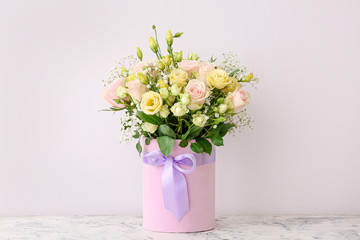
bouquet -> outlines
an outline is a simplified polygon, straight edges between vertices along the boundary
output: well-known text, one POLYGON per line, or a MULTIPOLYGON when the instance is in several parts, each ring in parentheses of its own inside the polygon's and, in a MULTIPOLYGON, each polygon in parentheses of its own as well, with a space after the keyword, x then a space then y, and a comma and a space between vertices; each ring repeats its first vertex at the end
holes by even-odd
POLYGON ((244 87, 253 86, 258 82, 258 78, 236 59, 236 55, 232 53, 223 54, 223 59, 218 62, 213 56, 209 61, 201 60, 196 53, 191 53, 184 59, 182 51, 175 52, 173 46, 174 40, 180 38, 184 33, 178 32, 174 34, 169 30, 166 35, 167 53, 161 51, 155 26, 153 26, 155 37, 149 37, 149 46, 156 57, 148 61, 143 60, 143 52, 137 47, 137 58, 131 55, 118 61, 118 66, 112 69, 107 79, 103 81, 106 88, 103 92, 103 98, 113 106, 105 111, 125 111, 121 119, 121 133, 120 142, 128 142, 133 139, 139 139, 136 147, 140 155, 142 149, 140 138, 145 138, 145 144, 150 144, 151 139, 156 139, 162 153, 167 157, 171 153, 176 139, 180 140, 180 147, 187 147, 189 143, 191 148, 195 153, 204 153, 211 154, 213 145, 218 146, 223 146, 223 137, 229 132, 246 127, 251 127, 252 120, 244 107, 249 104, 251 97, 244 87))

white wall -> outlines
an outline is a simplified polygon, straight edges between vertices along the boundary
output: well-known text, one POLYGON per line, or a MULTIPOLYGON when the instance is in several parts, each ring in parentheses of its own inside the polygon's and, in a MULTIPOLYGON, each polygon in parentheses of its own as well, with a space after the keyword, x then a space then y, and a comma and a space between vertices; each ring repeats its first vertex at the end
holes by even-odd
MULTIPOLYGON (((1 2, 0 13, 0 94, 0 215, 53 214, 141 214, 141 162, 133 145, 123 146, 118 144, 119 122, 116 115, 97 111, 108 106, 100 97, 102 89, 101 81, 118 58, 134 52, 137 46, 146 50, 152 24, 156 24, 162 39, 168 29, 186 32, 174 45, 187 51, 196 51, 205 58, 231 50, 239 54, 242 61, 261 76, 260 89, 251 91, 253 100, 249 110, 256 120, 253 131, 246 131, 236 137, 226 136, 226 146, 217 151, 217 213, 299 213, 360 214, 360 154, 359 150, 360 122, 360 81, 359 77, 360 29, 359 1, 145 1, 141 2, 131 1, 7 1, 1 2)), ((150 57, 150 51, 145 50, 145 57, 150 57)))

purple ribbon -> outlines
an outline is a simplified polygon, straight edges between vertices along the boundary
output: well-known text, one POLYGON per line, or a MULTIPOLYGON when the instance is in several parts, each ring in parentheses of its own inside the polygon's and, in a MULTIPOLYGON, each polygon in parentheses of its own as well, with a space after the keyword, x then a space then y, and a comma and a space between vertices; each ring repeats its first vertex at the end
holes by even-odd
POLYGON ((164 205, 166 209, 173 213, 177 217, 179 222, 189 210, 189 201, 188 196, 187 183, 184 174, 188 174, 192 173, 195 169, 197 165, 207 164, 215 161, 215 149, 210 156, 207 154, 181 154, 177 156, 173 157, 171 156, 167 157, 162 154, 160 150, 156 150, 149 153, 143 152, 143 162, 155 166, 164 166, 162 172, 162 186, 164 205), (184 169, 180 168, 178 164, 190 165, 193 166, 189 169, 184 169))

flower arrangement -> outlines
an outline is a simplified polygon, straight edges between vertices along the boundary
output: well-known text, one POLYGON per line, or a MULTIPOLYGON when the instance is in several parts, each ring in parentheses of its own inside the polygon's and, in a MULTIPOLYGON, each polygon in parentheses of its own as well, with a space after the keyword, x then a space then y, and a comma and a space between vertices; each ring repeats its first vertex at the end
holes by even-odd
POLYGON ((182 51, 175 52, 173 48, 173 41, 183 35, 181 31, 173 35, 170 30, 166 33, 167 54, 163 55, 157 37, 156 27, 154 25, 155 38, 149 37, 149 45, 156 58, 149 61, 143 61, 143 52, 137 47, 137 55, 138 59, 133 56, 129 56, 119 61, 118 66, 112 69, 107 79, 103 81, 106 88, 103 92, 103 98, 113 106, 105 111, 125 111, 125 115, 121 119, 121 142, 127 142, 133 139, 140 139, 136 145, 139 155, 142 151, 140 140, 141 136, 145 137, 145 144, 149 144, 151 139, 156 139, 162 153, 167 157, 171 153, 176 139, 181 140, 180 147, 186 147, 189 143, 193 152, 211 154, 213 145, 218 146, 223 146, 223 138, 228 132, 245 127, 251 127, 251 118, 244 107, 249 103, 251 98, 248 92, 244 89, 246 85, 253 86, 258 82, 258 78, 236 59, 236 55, 232 53, 223 54, 223 60, 217 63, 213 57, 208 61, 201 60, 196 53, 190 53, 185 60, 182 51))

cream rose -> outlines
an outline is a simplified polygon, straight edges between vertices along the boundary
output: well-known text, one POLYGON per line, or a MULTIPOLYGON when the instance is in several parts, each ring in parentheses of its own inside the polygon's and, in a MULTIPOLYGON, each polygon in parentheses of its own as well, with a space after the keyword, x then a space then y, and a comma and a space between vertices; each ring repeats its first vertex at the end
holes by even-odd
POLYGON ((188 75, 189 76, 187 72, 181 69, 176 69, 172 70, 169 76, 170 78, 170 82, 171 84, 175 84, 179 86, 180 87, 182 87, 186 85, 188 79, 188 75))
POLYGON ((185 93, 180 95, 180 100, 184 105, 188 105, 191 101, 191 96, 189 94, 185 93))
POLYGON ((221 69, 215 69, 208 73, 207 77, 207 81, 209 85, 218 89, 222 89, 227 86, 230 82, 229 80, 228 73, 225 71, 221 69))
POLYGON ((198 104, 202 105, 207 97, 209 96, 209 90, 206 86, 204 82, 200 80, 190 80, 188 84, 185 89, 185 93, 189 94, 191 97, 191 104, 198 104))
POLYGON ((144 93, 148 91, 147 86, 142 83, 141 83, 139 79, 135 79, 135 80, 128 82, 127 81, 128 92, 132 99, 136 100, 139 102, 140 102, 144 93))
POLYGON ((162 106, 160 111, 159 114, 160 112, 160 117, 164 118, 168 118, 166 117, 170 114, 170 110, 169 110, 167 105, 166 104, 162 106))
POLYGON ((123 99, 126 98, 128 91, 128 89, 124 88, 126 87, 120 86, 116 89, 116 94, 119 98, 123 99))
POLYGON ((193 72, 198 72, 199 70, 200 65, 201 67, 201 62, 194 60, 184 60, 178 63, 178 67, 184 70, 189 74, 191 74, 193 72))
POLYGON ((153 92, 154 91, 150 91, 143 94, 140 106, 141 110, 146 114, 151 115, 153 115, 160 111, 161 107, 162 107, 163 101, 159 93, 153 92))
POLYGON ((207 116, 205 114, 201 114, 201 112, 199 111, 197 112, 192 116, 192 120, 194 124, 200 127, 204 127, 207 121, 207 116))
POLYGON ((171 94, 175 96, 180 95, 182 88, 180 87, 176 84, 172 85, 170 88, 171 94))
POLYGON ((155 125, 147 122, 143 122, 145 123, 142 123, 141 128, 145 131, 153 134, 156 131, 158 127, 158 125, 155 125))
POLYGON ((233 107, 233 109, 235 113, 240 111, 245 105, 249 104, 251 97, 248 92, 242 89, 238 89, 237 91, 231 93, 231 95, 230 99, 232 103, 233 107))
POLYGON ((189 111, 189 109, 183 104, 179 102, 176 103, 172 106, 170 110, 171 110, 172 113, 173 111, 174 116, 182 116, 188 113, 189 111))
POLYGON ((164 99, 168 98, 169 94, 169 92, 167 88, 160 88, 159 91, 160 94, 163 99, 164 99))

